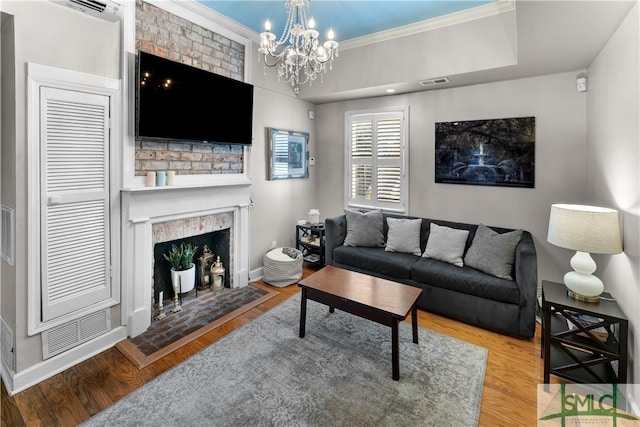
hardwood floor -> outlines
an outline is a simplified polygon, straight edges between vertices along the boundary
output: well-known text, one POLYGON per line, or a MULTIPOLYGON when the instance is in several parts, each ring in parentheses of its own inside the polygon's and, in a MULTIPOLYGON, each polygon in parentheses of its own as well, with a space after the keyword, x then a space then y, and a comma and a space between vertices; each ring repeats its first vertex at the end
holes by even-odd
MULTIPOLYGON (((278 290, 280 294, 225 324, 214 329, 183 347, 144 368, 139 370, 114 347, 10 398, 2 383, 0 409, 2 426, 75 426, 180 362, 292 296, 299 291, 299 287, 275 288, 258 281, 259 286, 278 290)), ((536 390, 543 377, 543 364, 540 355, 540 328, 538 324, 535 338, 531 340, 518 339, 491 332, 419 310, 418 325, 486 348, 489 352, 479 424, 483 426, 524 426, 536 424, 536 390)), ((313 268, 305 266, 305 276, 314 272, 313 268)))

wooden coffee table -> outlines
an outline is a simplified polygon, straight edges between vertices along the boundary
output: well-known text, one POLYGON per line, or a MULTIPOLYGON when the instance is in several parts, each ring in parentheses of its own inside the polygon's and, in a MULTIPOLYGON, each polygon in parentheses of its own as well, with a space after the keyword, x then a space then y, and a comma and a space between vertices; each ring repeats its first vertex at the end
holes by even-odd
POLYGON ((398 328, 399 322, 404 320, 411 311, 413 338, 413 343, 418 343, 417 313, 416 302, 423 289, 331 266, 327 266, 298 282, 302 290, 299 338, 305 337, 306 309, 308 299, 328 305, 331 313, 336 308, 363 318, 391 327, 392 337, 392 380, 399 380, 399 343, 398 328))

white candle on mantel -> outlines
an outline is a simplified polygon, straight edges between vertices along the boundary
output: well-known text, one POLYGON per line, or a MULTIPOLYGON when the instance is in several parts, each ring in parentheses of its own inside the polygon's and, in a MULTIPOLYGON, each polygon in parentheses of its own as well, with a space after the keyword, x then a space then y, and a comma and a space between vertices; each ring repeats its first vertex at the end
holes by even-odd
POLYGON ((216 288, 220 288, 222 285, 222 276, 214 276, 214 287, 216 288))
POLYGON ((204 283, 207 284, 209 283, 209 276, 207 275, 205 276, 204 277, 204 283))

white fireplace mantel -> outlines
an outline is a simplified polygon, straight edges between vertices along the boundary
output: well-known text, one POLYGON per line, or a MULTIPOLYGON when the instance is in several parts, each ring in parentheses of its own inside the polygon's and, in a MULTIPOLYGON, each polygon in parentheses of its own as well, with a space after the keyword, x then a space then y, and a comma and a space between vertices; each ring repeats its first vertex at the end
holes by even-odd
POLYGON ((234 287, 242 287, 248 285, 249 267, 249 232, 250 180, 238 180, 224 185, 205 185, 189 187, 159 187, 126 189, 121 193, 122 203, 123 248, 122 253, 122 318, 127 324, 128 336, 134 337, 146 331, 151 323, 152 312, 153 248, 152 226, 156 223, 226 212, 233 214, 233 270, 229 272, 234 287))

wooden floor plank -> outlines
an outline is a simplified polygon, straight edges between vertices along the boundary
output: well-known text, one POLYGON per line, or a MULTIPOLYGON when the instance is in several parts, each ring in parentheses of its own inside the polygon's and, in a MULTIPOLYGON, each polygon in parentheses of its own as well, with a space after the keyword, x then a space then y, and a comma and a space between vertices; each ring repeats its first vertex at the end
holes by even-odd
POLYGON ((77 370, 72 369, 53 377, 48 381, 41 382, 38 386, 42 391, 53 411, 60 425, 63 426, 76 425, 90 416, 86 408, 79 398, 77 392, 78 388, 71 389, 71 385, 77 385, 77 370))
MULTIPOLYGON (((172 367, 299 292, 299 286, 276 288, 260 282, 255 285, 271 291, 278 290, 278 295, 210 331, 175 351, 141 369, 137 368, 114 347, 14 396, 8 396, 4 384, 1 390, 1 426, 73 426, 92 415, 107 407, 172 367)), ((542 381, 543 365, 540 355, 540 329, 538 324, 535 338, 529 340, 510 337, 482 329, 427 312, 418 311, 419 326, 489 349, 480 417, 480 426, 513 425, 536 425, 536 385, 542 381)), ((305 276, 314 272, 313 268, 305 264, 305 276)), ((552 382, 558 381, 552 375, 552 382)))
POLYGON ((26 426, 19 409, 14 398, 10 398, 5 387, 4 382, 1 382, 0 399, 0 410, 1 418, 0 425, 3 426, 22 427, 26 426))
MULTIPOLYGON (((15 401, 24 422, 27 426, 32 427, 38 426, 53 427, 61 426, 54 411, 49 402, 48 396, 42 393, 41 387, 34 386, 14 396, 15 401)), ((53 378, 47 381, 56 381, 53 378)), ((5 425, 3 420, 1 425, 5 425)))

